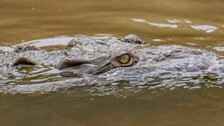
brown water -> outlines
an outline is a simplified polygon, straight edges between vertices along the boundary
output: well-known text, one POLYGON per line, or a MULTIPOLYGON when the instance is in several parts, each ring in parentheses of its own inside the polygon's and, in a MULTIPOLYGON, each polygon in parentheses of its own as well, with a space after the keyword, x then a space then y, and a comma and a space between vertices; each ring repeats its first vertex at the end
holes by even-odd
MULTIPOLYGON (((213 1, 209 0, 150 0, 140 0, 136 1, 132 0, 117 0, 111 1, 99 0, 95 1, 91 0, 63 0, 65 1, 53 0, 49 1, 43 0, 1 0, 0 3, 0 45, 7 45, 14 44, 35 39, 48 38, 64 35, 84 34, 89 35, 104 33, 112 34, 115 36, 122 36, 132 33, 139 35, 143 39, 153 45, 176 44, 180 45, 195 46, 201 48, 210 48, 222 46, 224 43, 223 35, 224 29, 224 2, 220 0, 213 1)), ((92 93, 88 87, 71 89, 67 91, 61 91, 43 94, 15 95, 0 95, 0 126, 37 126, 41 125, 54 126, 85 126, 90 125, 133 126, 138 125, 169 126, 219 126, 223 125, 224 111, 223 91, 222 87, 216 87, 210 88, 201 86, 203 88, 189 89, 185 89, 181 88, 173 90, 167 89, 146 89, 133 92, 123 88, 117 89, 112 93, 100 94, 92 93)))

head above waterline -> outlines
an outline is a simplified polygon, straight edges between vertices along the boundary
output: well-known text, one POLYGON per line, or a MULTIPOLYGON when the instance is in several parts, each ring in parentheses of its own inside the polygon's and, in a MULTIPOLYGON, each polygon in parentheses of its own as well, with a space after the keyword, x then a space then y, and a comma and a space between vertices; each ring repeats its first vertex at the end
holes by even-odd
POLYGON ((105 55, 93 58, 94 59, 79 59, 81 58, 65 59, 61 60, 57 67, 59 70, 66 71, 71 71, 80 74, 92 74, 96 75, 97 74, 101 74, 109 71, 116 68, 121 67, 131 67, 137 64, 139 60, 138 56, 135 55, 133 51, 124 50, 110 55, 105 55))

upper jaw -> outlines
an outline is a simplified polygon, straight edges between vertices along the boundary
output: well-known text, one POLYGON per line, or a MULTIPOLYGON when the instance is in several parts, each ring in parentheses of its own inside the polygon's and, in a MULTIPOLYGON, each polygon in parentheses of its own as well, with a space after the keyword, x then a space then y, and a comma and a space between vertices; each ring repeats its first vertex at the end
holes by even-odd
POLYGON ((108 67, 111 63, 110 64, 111 58, 112 57, 108 56, 104 55, 104 56, 97 57, 93 59, 76 59, 78 58, 72 59, 63 59, 59 64, 57 67, 58 69, 62 71, 73 72, 79 74, 100 74, 102 73, 110 70, 114 68, 110 67, 108 67))
MULTIPOLYGON (((101 56, 93 59, 77 59, 79 58, 71 59, 64 59, 57 65, 57 69, 61 70, 62 71, 70 71, 79 74, 101 74, 109 71, 115 68, 120 67, 128 67, 133 66, 138 63, 139 59, 136 55, 132 54, 133 61, 132 61, 133 63, 127 66, 123 66, 117 63, 115 58, 114 57, 116 56, 106 55, 101 56)), ((36 64, 36 63, 25 57, 21 57, 15 61, 13 65, 14 66, 19 66, 24 65, 35 66, 36 64)))
POLYGON ((98 69, 93 73, 91 74, 95 74, 93 75, 104 73, 109 71, 115 68, 115 67, 111 62, 111 60, 106 62, 101 66, 98 66, 98 69))

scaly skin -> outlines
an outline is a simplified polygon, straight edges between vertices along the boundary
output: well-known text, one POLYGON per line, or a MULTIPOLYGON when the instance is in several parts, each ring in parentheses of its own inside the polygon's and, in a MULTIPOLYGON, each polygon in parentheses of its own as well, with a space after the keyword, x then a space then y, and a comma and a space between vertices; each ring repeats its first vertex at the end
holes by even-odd
MULTIPOLYGON (((68 68, 72 68, 67 71, 78 73, 76 74, 81 74, 85 73, 90 74, 97 74, 106 72, 110 70, 119 67, 112 64, 117 59, 113 59, 119 52, 124 51, 132 55, 131 62, 133 59, 133 64, 135 66, 136 57, 131 51, 132 48, 136 47, 136 45, 120 40, 114 37, 110 37, 104 36, 105 37, 89 36, 78 36, 73 38, 69 43, 66 50, 49 51, 51 52, 44 51, 37 47, 32 45, 22 45, 16 46, 13 52, 5 53, 0 57, 1 67, 1 72, 4 72, 6 79, 9 71, 12 76, 14 73, 10 71, 16 71, 16 69, 14 68, 33 67, 41 68, 45 67, 50 68, 54 67, 60 70, 68 68), (110 63, 111 67, 107 65, 107 69, 102 66, 106 63, 110 63), (82 69, 73 68, 77 66, 82 69), (84 65, 85 64, 84 68, 80 65, 84 65)), ((131 35, 131 39, 133 43, 135 39, 139 42, 140 41, 138 37, 133 38, 134 35, 131 35)), ((128 37, 125 38, 128 40, 128 37)))
POLYGON ((37 91, 49 91, 83 85, 106 85, 115 83, 120 84, 127 81, 129 85, 153 87, 163 87, 188 86, 188 84, 203 84, 208 82, 211 83, 218 83, 222 84, 224 82, 223 77, 224 73, 223 60, 218 58, 218 57, 215 53, 204 50, 180 46, 175 45, 171 46, 150 46, 146 44, 138 37, 134 35, 130 35, 123 38, 119 38, 108 36, 77 36, 68 43, 68 47, 64 50, 46 51, 23 51, 19 53, 12 52, 8 52, 4 54, 0 54, 0 61, 1 65, 0 70, 0 80, 3 85, 0 91, 5 93, 9 92, 18 93, 31 93, 37 91), (127 67, 120 67, 112 68, 107 64, 117 60, 111 60, 113 56, 125 50, 133 52, 139 62, 127 67), (26 57, 36 64, 33 68, 19 70, 12 66, 20 56, 26 57), (60 64, 64 59, 69 59, 67 63, 71 61, 82 64, 68 72, 60 69, 60 64), (85 73, 92 74, 96 73, 99 75, 82 75, 82 76, 72 73, 85 73), (71 78, 62 77, 64 76, 70 76, 71 78), (101 68, 99 73, 95 72, 101 68), (103 65, 108 67, 98 67, 103 65), (9 84, 14 84, 14 86, 7 85, 9 84))

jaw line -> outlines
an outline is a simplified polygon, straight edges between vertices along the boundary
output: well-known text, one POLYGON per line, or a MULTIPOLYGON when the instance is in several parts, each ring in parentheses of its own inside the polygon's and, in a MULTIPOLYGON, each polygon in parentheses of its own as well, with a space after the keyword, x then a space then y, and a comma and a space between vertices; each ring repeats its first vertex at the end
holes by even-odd
POLYGON ((92 74, 95 75, 107 72, 115 68, 113 65, 113 63, 112 65, 110 61, 108 62, 103 65, 99 67, 97 71, 92 74))

